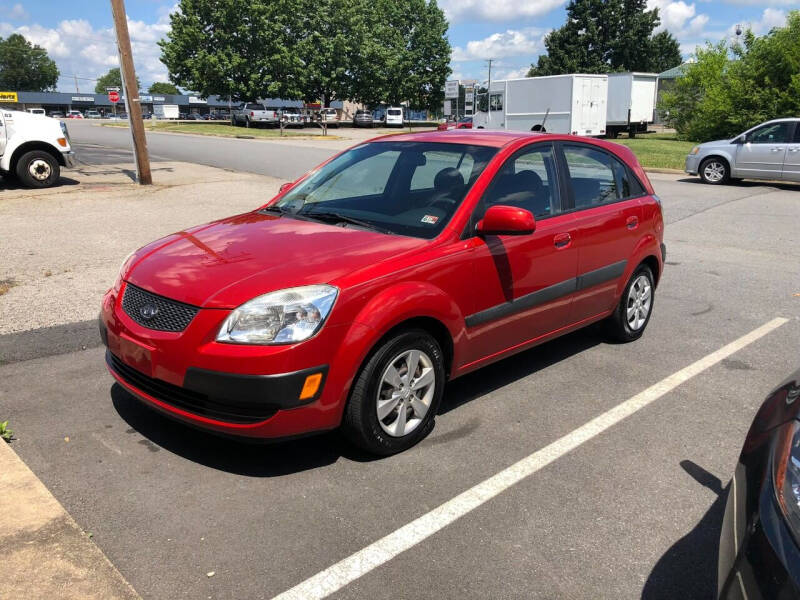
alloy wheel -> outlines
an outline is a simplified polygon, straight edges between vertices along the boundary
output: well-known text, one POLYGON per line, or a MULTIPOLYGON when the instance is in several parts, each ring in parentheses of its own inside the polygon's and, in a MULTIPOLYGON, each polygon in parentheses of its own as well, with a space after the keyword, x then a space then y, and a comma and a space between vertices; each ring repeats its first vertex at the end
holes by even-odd
POLYGON ((705 166, 703 170, 704 175, 707 180, 713 183, 716 183, 724 179, 726 166, 719 161, 710 161, 705 166))
POLYGON ((380 379, 376 400, 377 417, 381 427, 391 437, 402 437, 414 431, 421 423, 427 414, 434 396, 436 385, 436 378, 434 365, 430 357, 423 351, 412 349, 401 353, 389 362, 380 379))
POLYGON ((651 283, 647 276, 643 275, 639 275, 634 281, 629 289, 626 307, 626 320, 631 330, 637 331, 643 327, 647 320, 652 304, 652 288, 651 283))

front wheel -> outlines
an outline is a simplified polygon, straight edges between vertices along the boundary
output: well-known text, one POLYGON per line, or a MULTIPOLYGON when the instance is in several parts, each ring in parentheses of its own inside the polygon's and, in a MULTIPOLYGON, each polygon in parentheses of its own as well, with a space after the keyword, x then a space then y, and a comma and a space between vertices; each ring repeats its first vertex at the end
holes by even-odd
POLYGON ((445 384, 445 369, 443 353, 437 341, 424 330, 414 329, 399 334, 387 340, 373 353, 355 380, 342 424, 343 432, 351 442, 370 453, 386 456, 406 450, 420 441, 433 429, 435 415, 443 396, 445 384))
POLYGON ((641 264, 633 273, 626 286, 616 310, 606 321, 607 331, 610 337, 616 342, 628 342, 633 341, 641 337, 649 321, 653 309, 655 287, 653 273, 647 265, 641 264))
POLYGON ((711 157, 704 160, 701 164, 699 170, 699 174, 702 181, 709 184, 716 185, 727 183, 730 177, 729 168, 726 162, 721 159, 715 157, 711 157))
POLYGON ((15 169, 17 177, 22 184, 28 187, 37 188, 45 188, 54 185, 58 180, 60 176, 60 167, 56 158, 49 153, 41 150, 35 150, 23 154, 18 161, 15 169))

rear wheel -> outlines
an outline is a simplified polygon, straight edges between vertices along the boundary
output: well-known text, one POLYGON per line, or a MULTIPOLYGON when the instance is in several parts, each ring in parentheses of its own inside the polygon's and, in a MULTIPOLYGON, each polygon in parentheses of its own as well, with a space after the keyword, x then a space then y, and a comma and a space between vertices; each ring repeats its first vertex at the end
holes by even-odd
POLYGON ((442 350, 436 340, 424 330, 414 329, 397 335, 387 340, 373 353, 355 380, 342 424, 343 432, 352 443, 373 454, 390 455, 406 450, 424 438, 433 428, 435 416, 443 395, 445 384, 445 370, 442 350))
POLYGON ((626 286, 616 310, 606 321, 607 332, 612 339, 619 342, 631 342, 642 336, 652 313, 655 289, 653 273, 647 265, 641 264, 633 273, 626 286))
POLYGON ((700 177, 703 182, 714 185, 724 184, 729 181, 730 176, 728 164, 722 159, 715 157, 711 157, 704 160, 701 164, 699 170, 700 177))
POLYGON ((39 188, 45 188, 54 185, 58 180, 60 176, 60 167, 56 158, 46 151, 39 150, 35 150, 23 154, 17 162, 15 170, 17 177, 22 184, 28 187, 39 188))

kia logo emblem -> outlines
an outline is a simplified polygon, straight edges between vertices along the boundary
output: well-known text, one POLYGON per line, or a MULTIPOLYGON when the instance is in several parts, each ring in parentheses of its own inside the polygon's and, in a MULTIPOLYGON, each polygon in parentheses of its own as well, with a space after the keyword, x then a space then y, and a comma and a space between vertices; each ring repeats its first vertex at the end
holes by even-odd
POLYGON ((157 315, 159 311, 158 307, 152 304, 146 304, 140 308, 139 313, 145 320, 149 320, 153 318, 157 315))

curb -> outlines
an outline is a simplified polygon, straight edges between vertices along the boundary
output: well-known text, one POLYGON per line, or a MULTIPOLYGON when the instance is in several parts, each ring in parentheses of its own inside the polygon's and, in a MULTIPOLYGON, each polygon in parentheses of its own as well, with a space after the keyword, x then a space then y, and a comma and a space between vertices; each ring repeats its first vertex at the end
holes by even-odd
POLYGON ((0 485, 3 491, 0 495, 0 554, 3 558, 3 582, 0 596, 11 598, 32 598, 142 600, 138 594, 99 548, 86 535, 58 501, 5 441, 0 440, 0 485))
POLYGON ((645 172, 649 173, 672 174, 683 174, 689 176, 682 170, 678 169, 656 168, 643 167, 645 172))

